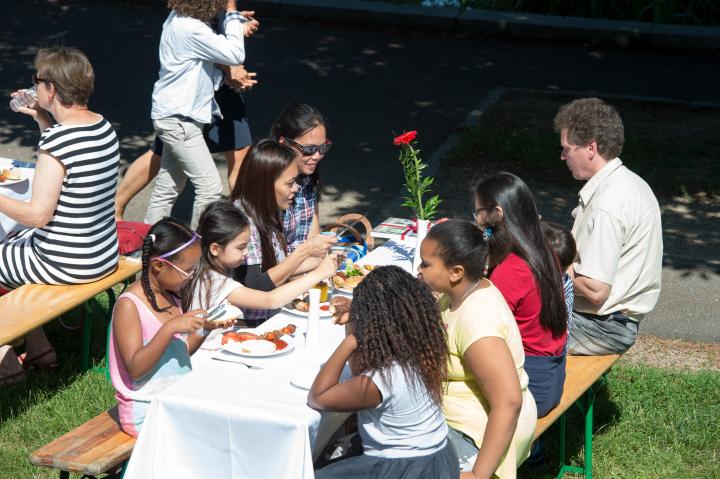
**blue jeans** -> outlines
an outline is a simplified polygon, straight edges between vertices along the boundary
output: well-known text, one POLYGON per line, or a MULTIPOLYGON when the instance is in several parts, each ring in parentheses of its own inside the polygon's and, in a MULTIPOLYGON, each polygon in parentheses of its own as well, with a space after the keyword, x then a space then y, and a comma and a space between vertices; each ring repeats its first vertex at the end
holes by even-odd
POLYGON ((568 342, 568 353, 575 355, 597 355, 620 354, 628 350, 634 343, 637 335, 639 324, 622 313, 614 313, 604 317, 573 311, 573 325, 568 342))

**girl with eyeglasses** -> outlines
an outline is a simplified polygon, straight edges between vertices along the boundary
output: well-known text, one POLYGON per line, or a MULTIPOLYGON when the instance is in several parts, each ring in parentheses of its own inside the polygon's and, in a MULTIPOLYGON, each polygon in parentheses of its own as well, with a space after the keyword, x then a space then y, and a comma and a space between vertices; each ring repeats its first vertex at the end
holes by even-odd
POLYGON ((194 276, 201 252, 199 236, 184 225, 171 218, 166 218, 153 225, 143 243, 141 279, 135 282, 119 297, 113 310, 108 352, 110 374, 118 403, 119 419, 122 429, 130 435, 137 436, 143 423, 152 398, 163 389, 192 370, 190 357, 200 346, 204 339, 202 335, 190 334, 202 329, 210 330, 230 326, 234 321, 218 322, 206 322, 207 312, 200 309, 184 312, 181 303, 179 294, 184 285, 194 276))
MULTIPOLYGON (((266 139, 253 144, 243 162, 230 200, 247 216, 250 226, 250 235, 247 254, 243 265, 236 270, 236 279, 247 287, 264 291, 270 291, 287 282, 290 277, 315 269, 331 247, 337 241, 335 237, 318 234, 310 237, 290 252, 283 228, 283 213, 292 205, 298 191, 296 180, 299 172, 295 152, 290 146, 266 139)), ((275 314, 276 310, 260 309, 243 309, 245 321, 249 326, 256 326, 275 314)))
POLYGON ((299 188, 291 205, 283 214, 283 224, 288 250, 292 252, 310 236, 320 234, 319 205, 321 193, 321 184, 318 166, 333 143, 327 139, 326 121, 323 116, 314 106, 303 103, 292 103, 283 109, 273 124, 271 131, 271 138, 292 148, 295 153, 295 162, 298 168, 297 184, 299 188))
POLYGON ((504 296, 519 326, 525 352, 525 369, 529 377, 529 388, 537 402, 538 417, 543 417, 559 403, 562 394, 565 376, 565 354, 567 339, 567 310, 565 304, 561 265, 545 239, 540 223, 538 211, 530 189, 520 178, 510 173, 500 172, 478 183, 475 189, 475 221, 489 237, 488 277, 504 296))

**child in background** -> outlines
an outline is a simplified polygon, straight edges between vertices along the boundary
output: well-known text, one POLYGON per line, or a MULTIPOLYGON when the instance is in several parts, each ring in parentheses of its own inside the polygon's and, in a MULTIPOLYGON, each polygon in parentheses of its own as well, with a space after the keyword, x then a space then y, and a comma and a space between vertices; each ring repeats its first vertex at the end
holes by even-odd
POLYGON ((203 336, 194 333, 202 328, 209 329, 231 326, 232 322, 212 323, 205 321, 206 312, 198 309, 183 313, 177 294, 185 283, 193 276, 200 254, 199 236, 184 225, 171 218, 166 218, 153 225, 143 243, 141 279, 129 286, 126 292, 119 297, 113 310, 109 348, 109 365, 111 378, 119 408, 119 418, 122 429, 133 437, 138 435, 151 401, 155 395, 191 370, 190 355, 195 352, 203 341, 203 336))
MULTIPOLYGON (((571 232, 560 224, 556 223, 544 221, 540 223, 546 240, 557 257, 563 272, 563 283, 564 295, 568 317, 567 322, 568 338, 572 325, 573 312, 574 302, 574 294, 572 278, 566 272, 574 262, 577 254, 576 244, 571 232)), ((567 352, 567 343, 565 347, 565 352, 567 352)))
POLYGON ((339 478, 408 479, 413 478, 456 479, 459 473, 458 460, 452 445, 447 441, 448 429, 440 409, 443 395, 442 383, 446 375, 448 354, 437 305, 427 287, 408 273, 395 266, 384 266, 374 270, 355 288, 350 313, 350 321, 346 326, 346 337, 321 370, 309 392, 308 405, 319 410, 357 412, 359 431, 365 454, 331 464, 315 472, 317 479, 339 478), (348 360, 354 377, 339 384, 340 374, 348 360))
POLYGON ((219 201, 209 205, 200 218, 197 232, 201 237, 201 252, 197 273, 185 286, 183 295, 185 307, 193 309, 209 309, 221 303, 227 303, 243 308, 270 309, 280 308, 321 281, 332 276, 337 268, 336 255, 328 255, 323 259, 318 267, 295 280, 282 285, 268 292, 249 288, 234 280, 231 276, 234 270, 244 262, 250 239, 250 230, 247 217, 234 205, 225 201, 219 201))

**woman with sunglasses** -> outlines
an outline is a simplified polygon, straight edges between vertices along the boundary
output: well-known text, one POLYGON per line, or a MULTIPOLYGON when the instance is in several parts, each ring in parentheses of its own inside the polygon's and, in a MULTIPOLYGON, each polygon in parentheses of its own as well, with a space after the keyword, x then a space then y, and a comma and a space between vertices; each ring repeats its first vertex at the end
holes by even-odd
MULTIPOLYGON (((32 77, 37 89, 37 101, 28 107, 20 107, 18 111, 31 117, 37 124, 41 133, 37 151, 37 159, 30 201, 24 202, 0 195, 0 214, 7 216, 25 228, 0 241, 0 286, 10 290, 29 283, 50 284, 78 284, 96 281, 113 272, 118 262, 117 234, 113 216, 119 158, 118 140, 111 124, 103 116, 88 110, 88 100, 94 88, 94 71, 86 55, 75 48, 55 47, 40 50, 35 59, 36 74, 32 77)), ((3 347, 0 353, 0 385, 21 381, 24 375, 22 370, 32 366, 51 368, 56 366, 56 353, 39 327, 25 337, 26 353, 21 358, 22 368, 10 347, 3 347)))
MULTIPOLYGON (((242 163, 237 182, 231 194, 231 201, 247 216, 250 228, 250 238, 244 264, 236 270, 236 279, 249 288, 264 291, 270 291, 287 282, 290 277, 314 269, 326 255, 328 250, 336 241, 335 237, 317 234, 308 238, 292 251, 288 250, 282 222, 282 215, 292 204, 298 190, 296 179, 299 171, 294 150, 288 146, 269 139, 263 139, 253 145, 242 163)), ((243 309, 245 321, 249 326, 256 326, 275 314, 276 310, 243 309)))
POLYGON ((298 169, 297 183, 299 188, 291 205, 283 214, 283 225, 288 249, 291 253, 310 236, 320 234, 319 205, 321 193, 321 185, 318 168, 320 162, 333 144, 327 138, 326 123, 324 117, 314 106, 303 103, 292 103, 283 109, 271 127, 271 138, 292 148, 295 153, 295 163, 298 169))

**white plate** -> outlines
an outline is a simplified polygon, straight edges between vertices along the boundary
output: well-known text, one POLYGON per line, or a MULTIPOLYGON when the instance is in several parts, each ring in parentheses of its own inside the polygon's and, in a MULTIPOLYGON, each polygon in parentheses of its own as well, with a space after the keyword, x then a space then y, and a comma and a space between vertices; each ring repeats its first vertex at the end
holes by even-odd
MULTIPOLYGON (((261 353, 255 353, 247 352, 242 350, 243 346, 242 345, 247 341, 239 342, 230 342, 222 346, 222 350, 234 354, 247 357, 271 357, 281 355, 291 351, 294 349, 294 343, 286 335, 280 338, 288 344, 288 346, 281 350, 275 350, 271 352, 261 353)), ((251 342, 256 340, 247 340, 251 342)))
POLYGON ((316 377, 320 370, 316 368, 313 368, 300 371, 293 376, 290 381, 292 385, 301 389, 308 390, 310 389, 316 377))
MULTIPOLYGON (((297 310, 298 309, 291 308, 286 305, 282 307, 282 310, 291 314, 304 317, 309 317, 309 312, 305 312, 297 310)), ((319 315, 320 318, 328 318, 333 316, 333 313, 329 310, 326 311, 320 308, 319 315)), ((329 307, 330 303, 328 302, 320 303, 320 306, 328 305, 329 307)))
POLYGON ((26 176, 25 178, 23 178, 15 180, 5 180, 4 182, 0 182, 0 186, 8 186, 12 185, 25 181, 29 180, 28 179, 26 176))

